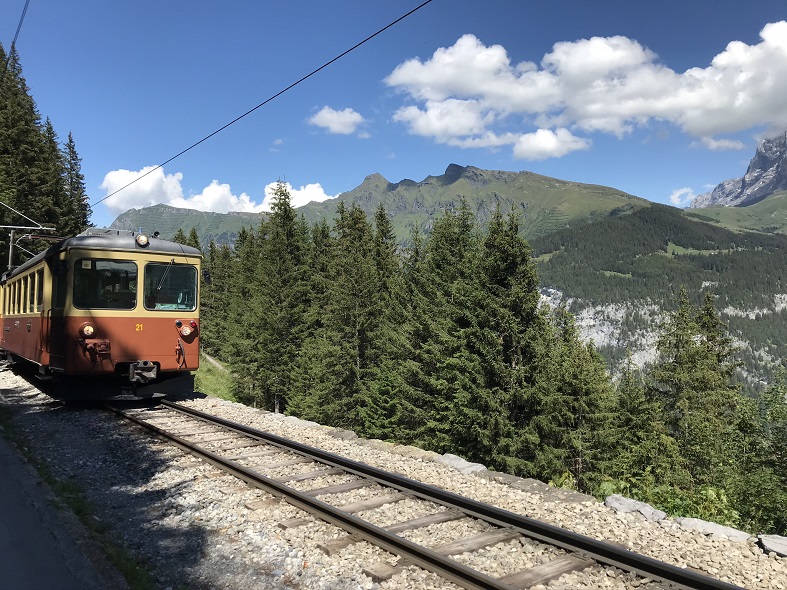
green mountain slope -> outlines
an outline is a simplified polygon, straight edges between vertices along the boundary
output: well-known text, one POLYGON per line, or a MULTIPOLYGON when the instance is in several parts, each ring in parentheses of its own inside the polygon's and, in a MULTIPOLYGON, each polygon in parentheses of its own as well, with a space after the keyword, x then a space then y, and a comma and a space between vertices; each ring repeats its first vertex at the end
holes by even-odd
POLYGON ((598 324, 600 315, 608 315, 607 333, 599 332, 597 342, 613 364, 622 360, 626 346, 633 350, 651 348, 654 342, 648 336, 656 331, 664 311, 673 308, 673 293, 683 284, 699 303, 700 292, 707 289, 717 297, 717 307, 733 333, 741 342, 741 356, 749 374, 759 379, 769 377, 778 359, 787 358, 787 252, 787 235, 735 231, 702 222, 678 209, 655 204, 623 218, 610 218, 555 232, 532 241, 542 285, 571 296, 571 310, 580 315, 588 308, 598 324))
MULTIPOLYGON (((381 202, 391 217, 398 240, 405 242, 409 239, 415 226, 427 232, 433 221, 445 211, 458 211, 463 199, 484 225, 499 204, 503 212, 514 210, 521 214, 524 237, 531 238, 579 223, 612 215, 624 214, 649 205, 648 201, 609 187, 564 181, 527 172, 486 171, 471 166, 465 167, 451 164, 442 176, 430 176, 420 182, 408 180, 392 183, 377 173, 367 176, 360 186, 328 201, 308 204, 297 209, 311 224, 324 218, 332 222, 339 202, 349 205, 355 202, 371 217, 381 202)), ((111 226, 120 229, 143 229, 150 232, 157 229, 163 237, 172 237, 179 228, 187 234, 193 226, 203 242, 233 243, 235 234, 243 227, 257 226, 259 218, 256 214, 215 214, 157 205, 153 207, 131 210, 118 217, 111 226)))
POLYGON ((117 217, 110 227, 116 229, 141 231, 151 234, 157 230, 163 238, 172 238, 180 228, 187 236, 193 226, 204 245, 213 240, 218 244, 232 244, 241 228, 255 227, 259 222, 260 214, 236 212, 226 214, 171 207, 167 205, 159 204, 139 209, 131 209, 117 217))
POLYGON ((661 205, 655 205, 635 212, 625 218, 610 218, 555 232, 532 241, 535 256, 539 261, 542 283, 555 286, 587 301, 604 304, 657 297, 660 292, 674 290, 681 285, 698 292, 704 285, 715 284, 714 291, 720 298, 720 303, 740 308, 762 308, 772 303, 773 293, 787 293, 787 236, 748 232, 736 232, 691 219, 677 209, 661 205))
POLYGON ((523 236, 532 238, 576 223, 606 216, 613 212, 620 214, 650 205, 648 201, 612 188, 560 180, 528 172, 512 172, 483 170, 470 166, 464 167, 452 164, 442 176, 430 176, 420 182, 406 180, 393 184, 378 174, 369 175, 360 186, 339 196, 336 200, 306 206, 300 209, 310 222, 322 218, 332 219, 338 202, 356 203, 371 216, 380 202, 384 203, 393 223, 398 239, 406 242, 415 226, 428 231, 433 220, 446 211, 457 211, 464 199, 483 226, 499 204, 503 212, 516 211, 521 215, 523 236))
POLYGON ((691 218, 712 223, 728 228, 743 231, 754 231, 787 234, 787 191, 782 191, 771 195, 753 205, 744 207, 730 207, 718 206, 688 210, 684 213, 691 218))

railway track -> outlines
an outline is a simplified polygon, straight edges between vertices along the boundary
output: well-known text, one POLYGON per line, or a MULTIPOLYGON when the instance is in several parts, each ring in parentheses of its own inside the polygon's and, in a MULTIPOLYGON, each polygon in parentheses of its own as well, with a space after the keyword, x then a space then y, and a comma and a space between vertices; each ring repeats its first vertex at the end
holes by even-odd
MULTIPOLYGON (((409 565, 418 566, 464 588, 481 589, 501 589, 526 588, 545 583, 566 573, 609 565, 641 577, 641 583, 653 582, 654 586, 702 590, 725 590, 739 587, 635 553, 621 547, 584 536, 489 505, 392 473, 265 432, 170 402, 164 402, 155 408, 135 409, 110 408, 113 412, 242 480, 273 495, 276 502, 283 500, 309 513, 313 518, 298 518, 278 523, 281 528, 304 526, 316 518, 331 523, 347 533, 322 544, 320 548, 329 555, 363 539, 391 554, 391 559, 366 565, 364 572, 377 582, 388 579, 409 565), (501 577, 494 577, 464 563, 460 555, 475 552, 491 552, 496 545, 504 551, 519 550, 529 552, 545 543, 548 547, 539 563, 501 577), (369 514, 378 508, 408 501, 421 502, 423 516, 401 522, 376 524, 357 515, 363 513, 369 514), (448 522, 464 531, 464 536, 451 542, 436 544, 421 534, 429 527, 448 526, 448 522), (344 493, 362 488, 370 491, 364 500, 337 506, 328 502, 344 493)), ((262 508, 271 501, 263 500, 248 508, 262 508)))

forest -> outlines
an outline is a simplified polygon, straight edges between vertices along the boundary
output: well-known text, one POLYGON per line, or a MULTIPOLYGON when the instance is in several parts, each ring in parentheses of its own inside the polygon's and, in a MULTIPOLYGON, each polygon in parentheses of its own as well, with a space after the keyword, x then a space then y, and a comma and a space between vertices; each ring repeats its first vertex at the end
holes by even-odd
MULTIPOLYGON (((34 227, 38 224, 55 229, 49 232, 21 230, 15 232, 15 254, 11 264, 18 264, 45 248, 49 241, 74 236, 88 227, 91 212, 81 169, 81 162, 73 136, 69 133, 65 143, 61 142, 50 119, 42 120, 25 81, 17 52, 13 47, 8 55, 0 44, 0 156, 0 225, 34 227)), ((6 258, 9 250, 9 231, 0 232, 0 250, 6 258)))
MULTIPOLYGON (((232 367, 236 399, 245 403, 381 439, 459 455, 496 469, 597 495, 623 493, 676 515, 698 517, 756 532, 782 533, 787 530, 787 377, 783 372, 756 397, 744 395, 736 383, 733 342, 715 307, 715 296, 706 290, 698 303, 685 287, 673 290, 674 308, 659 332, 659 360, 642 372, 629 365, 620 379, 613 380, 594 344, 582 343, 573 316, 564 308, 552 309, 540 303, 538 272, 531 247, 520 234, 518 216, 497 211, 483 229, 466 206, 437 219, 428 237, 415 232, 406 250, 398 245, 382 205, 371 220, 358 206, 340 206, 332 226, 324 221, 310 226, 291 206, 286 186, 278 184, 272 214, 257 227, 242 231, 234 250, 209 244, 204 261, 212 279, 202 293, 203 346, 232 367)), ((194 230, 188 237, 180 231, 177 240, 199 246, 194 230)))
MULTIPOLYGON (((752 232, 736 232, 692 219, 676 208, 655 204, 624 215, 613 216, 559 230, 532 240, 542 286, 553 287, 571 296, 570 311, 577 314, 586 306, 622 305, 630 309, 620 326, 620 341, 633 346, 651 329, 650 318, 637 311, 648 307, 673 312, 678 305, 673 293, 679 286, 684 285, 693 304, 700 305, 706 288, 713 292, 717 308, 727 316, 731 335, 738 340, 737 360, 742 361, 745 372, 738 371, 738 378, 748 391, 758 391, 763 382, 773 382, 779 359, 787 358, 787 313, 776 305, 776 298, 787 292, 787 235, 752 232)), ((625 346, 606 346, 601 350, 611 367, 621 367, 626 355, 625 346)))

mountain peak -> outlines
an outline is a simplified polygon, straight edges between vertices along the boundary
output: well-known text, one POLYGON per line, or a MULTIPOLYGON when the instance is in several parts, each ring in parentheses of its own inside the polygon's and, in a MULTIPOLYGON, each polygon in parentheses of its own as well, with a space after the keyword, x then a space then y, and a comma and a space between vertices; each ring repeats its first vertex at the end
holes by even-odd
POLYGON ((777 191, 787 190, 787 130, 776 137, 765 139, 760 143, 743 177, 726 180, 719 184, 709 193, 705 193, 695 198, 690 204, 690 208, 698 208, 716 205, 731 206, 745 206, 752 205, 764 199, 777 191))
POLYGON ((453 164, 449 164, 444 173, 445 180, 449 183, 455 182, 457 180, 464 174, 467 168, 460 165, 455 164, 451 163, 453 164))

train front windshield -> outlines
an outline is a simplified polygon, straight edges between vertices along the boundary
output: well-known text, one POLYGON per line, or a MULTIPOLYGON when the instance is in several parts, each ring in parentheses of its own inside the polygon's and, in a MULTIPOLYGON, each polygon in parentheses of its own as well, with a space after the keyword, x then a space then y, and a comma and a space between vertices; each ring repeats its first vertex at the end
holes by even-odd
POLYGON ((137 265, 131 261, 104 259, 80 259, 75 262, 73 301, 75 307, 83 309, 134 309, 136 305, 137 275, 137 265))
POLYGON ((190 265, 177 264, 173 262, 167 263, 150 263, 145 266, 144 291, 144 305, 147 310, 180 310, 195 311, 197 302, 197 268, 190 265))

